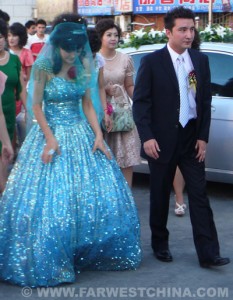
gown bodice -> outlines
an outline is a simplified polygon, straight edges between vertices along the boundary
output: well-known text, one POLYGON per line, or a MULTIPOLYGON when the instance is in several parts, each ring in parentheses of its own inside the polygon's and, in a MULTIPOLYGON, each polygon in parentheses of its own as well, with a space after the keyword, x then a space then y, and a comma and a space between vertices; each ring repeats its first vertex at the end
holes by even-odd
POLYGON ((76 83, 65 79, 60 77, 54 77, 46 83, 44 94, 44 112, 47 120, 49 124, 54 124, 59 125, 70 126, 75 124, 82 119, 81 112, 81 108, 82 96, 84 95, 85 91, 78 88, 76 83))

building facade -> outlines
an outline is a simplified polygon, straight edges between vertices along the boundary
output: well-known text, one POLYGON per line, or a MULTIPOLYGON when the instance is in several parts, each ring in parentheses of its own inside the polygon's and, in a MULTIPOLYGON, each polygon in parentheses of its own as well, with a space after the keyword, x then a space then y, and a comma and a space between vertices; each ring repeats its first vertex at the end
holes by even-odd
POLYGON ((0 9, 5 12, 9 14, 10 18, 10 24, 17 22, 23 23, 24 25, 27 20, 36 18, 36 0, 0 0, 0 9))
MULTIPOLYGON (((86 17, 89 23, 95 24, 100 18, 107 17, 113 18, 120 26, 123 32, 127 32, 147 26, 153 27, 158 30, 163 30, 164 25, 163 22, 164 14, 170 9, 178 5, 183 5, 193 10, 197 17, 198 26, 201 28, 205 27, 208 23, 208 6, 209 0, 0 0, 0 9, 7 12, 11 18, 10 23, 17 22, 25 23, 29 19, 37 19, 42 18, 46 20, 48 24, 59 14, 65 12, 77 12, 86 17)), ((233 28, 233 0, 212 0, 213 4, 213 15, 212 22, 233 28)))
POLYGON ((40 19, 40 18, 45 19, 48 24, 58 15, 64 12, 76 12, 77 10, 77 1, 73 0, 36 0, 37 6, 37 18, 40 19))

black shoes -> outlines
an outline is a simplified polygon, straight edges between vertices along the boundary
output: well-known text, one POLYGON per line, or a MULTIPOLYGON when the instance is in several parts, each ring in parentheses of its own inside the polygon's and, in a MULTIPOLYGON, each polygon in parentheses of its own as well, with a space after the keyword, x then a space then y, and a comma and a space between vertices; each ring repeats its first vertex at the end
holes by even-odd
POLYGON ((169 250, 162 250, 160 251, 154 251, 154 254, 158 260, 165 262, 170 262, 174 259, 173 258, 169 250))
POLYGON ((230 263, 230 259, 229 258, 225 258, 218 256, 217 256, 213 259, 208 261, 200 262, 200 266, 203 268, 207 268, 214 267, 222 266, 230 263))
MULTIPOLYGON (((220 256, 216 256, 212 259, 207 261, 200 262, 200 266, 203 268, 217 267, 225 265, 230 263, 230 259, 228 258, 224 258, 220 256)), ((154 254, 157 259, 163 262, 172 262, 173 260, 173 258, 169 250, 167 248, 166 250, 154 251, 154 254)))
MULTIPOLYGON (((230 259, 229 258, 225 258, 218 256, 216 256, 211 260, 200 262, 200 266, 203 268, 207 268, 214 267, 222 266, 230 263, 230 259)), ((157 259, 163 262, 169 262, 173 261, 173 258, 169 250, 162 250, 160 251, 154 251, 154 254, 157 259)))

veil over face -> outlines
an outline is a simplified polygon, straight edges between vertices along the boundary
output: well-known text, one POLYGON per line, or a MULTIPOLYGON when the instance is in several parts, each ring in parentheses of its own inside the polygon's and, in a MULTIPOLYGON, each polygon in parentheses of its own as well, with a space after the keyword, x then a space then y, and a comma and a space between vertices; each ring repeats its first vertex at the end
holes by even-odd
MULTIPOLYGON (((57 25, 52 32, 37 58, 32 68, 28 89, 27 108, 28 114, 27 127, 29 130, 33 123, 33 105, 39 103, 43 103, 43 94, 46 83, 49 79, 58 75, 61 70, 63 64, 63 60, 59 50, 62 49, 68 53, 75 52, 75 58, 67 72, 67 79, 76 83, 77 89, 86 91, 95 87, 98 79, 98 74, 90 47, 88 39, 85 25, 74 23, 66 22, 57 25)), ((98 103, 93 103, 94 106, 101 106, 101 102, 98 96, 92 100, 98 103)))

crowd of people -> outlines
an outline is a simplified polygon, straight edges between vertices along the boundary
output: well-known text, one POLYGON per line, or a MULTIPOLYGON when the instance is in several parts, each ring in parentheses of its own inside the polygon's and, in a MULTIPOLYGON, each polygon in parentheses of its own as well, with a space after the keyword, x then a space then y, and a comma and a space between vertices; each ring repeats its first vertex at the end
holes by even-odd
POLYGON ((50 286, 74 282, 80 270, 129 270, 138 268, 142 258, 140 239, 140 224, 137 210, 131 190, 133 178, 133 166, 140 164, 141 155, 148 160, 151 175, 150 204, 151 245, 156 258, 167 263, 173 260, 169 247, 169 233, 167 227, 169 200, 175 172, 182 172, 177 175, 181 180, 175 186, 182 187, 176 193, 176 215, 183 215, 186 207, 183 201, 177 198, 182 196, 185 180, 193 229, 194 241, 200 265, 204 267, 227 265, 231 260, 220 256, 218 239, 212 212, 205 190, 204 162, 210 122, 210 104, 211 98, 209 65, 207 57, 194 48, 195 36, 195 17, 191 10, 178 7, 165 15, 165 26, 168 42, 164 48, 143 58, 134 84, 134 67, 131 57, 116 50, 122 31, 112 19, 103 19, 98 22, 95 29, 89 29, 85 18, 75 13, 63 13, 54 19, 50 35, 45 35, 46 23, 42 18, 36 22, 30 20, 24 25, 17 23, 9 25, 10 17, 0 10, 0 129, 0 191, 1 195, 0 210, 0 279, 23 286, 50 286), (126 107, 130 111, 129 99, 133 99, 133 127, 129 129, 114 130, 116 107, 126 107), (187 74, 195 69, 198 93, 191 92, 187 82, 187 74), (186 73, 185 83, 180 83, 180 72, 186 73), (185 116, 180 116, 185 105, 188 111, 185 116), (15 155, 15 160, 11 170, 8 169, 15 155))

